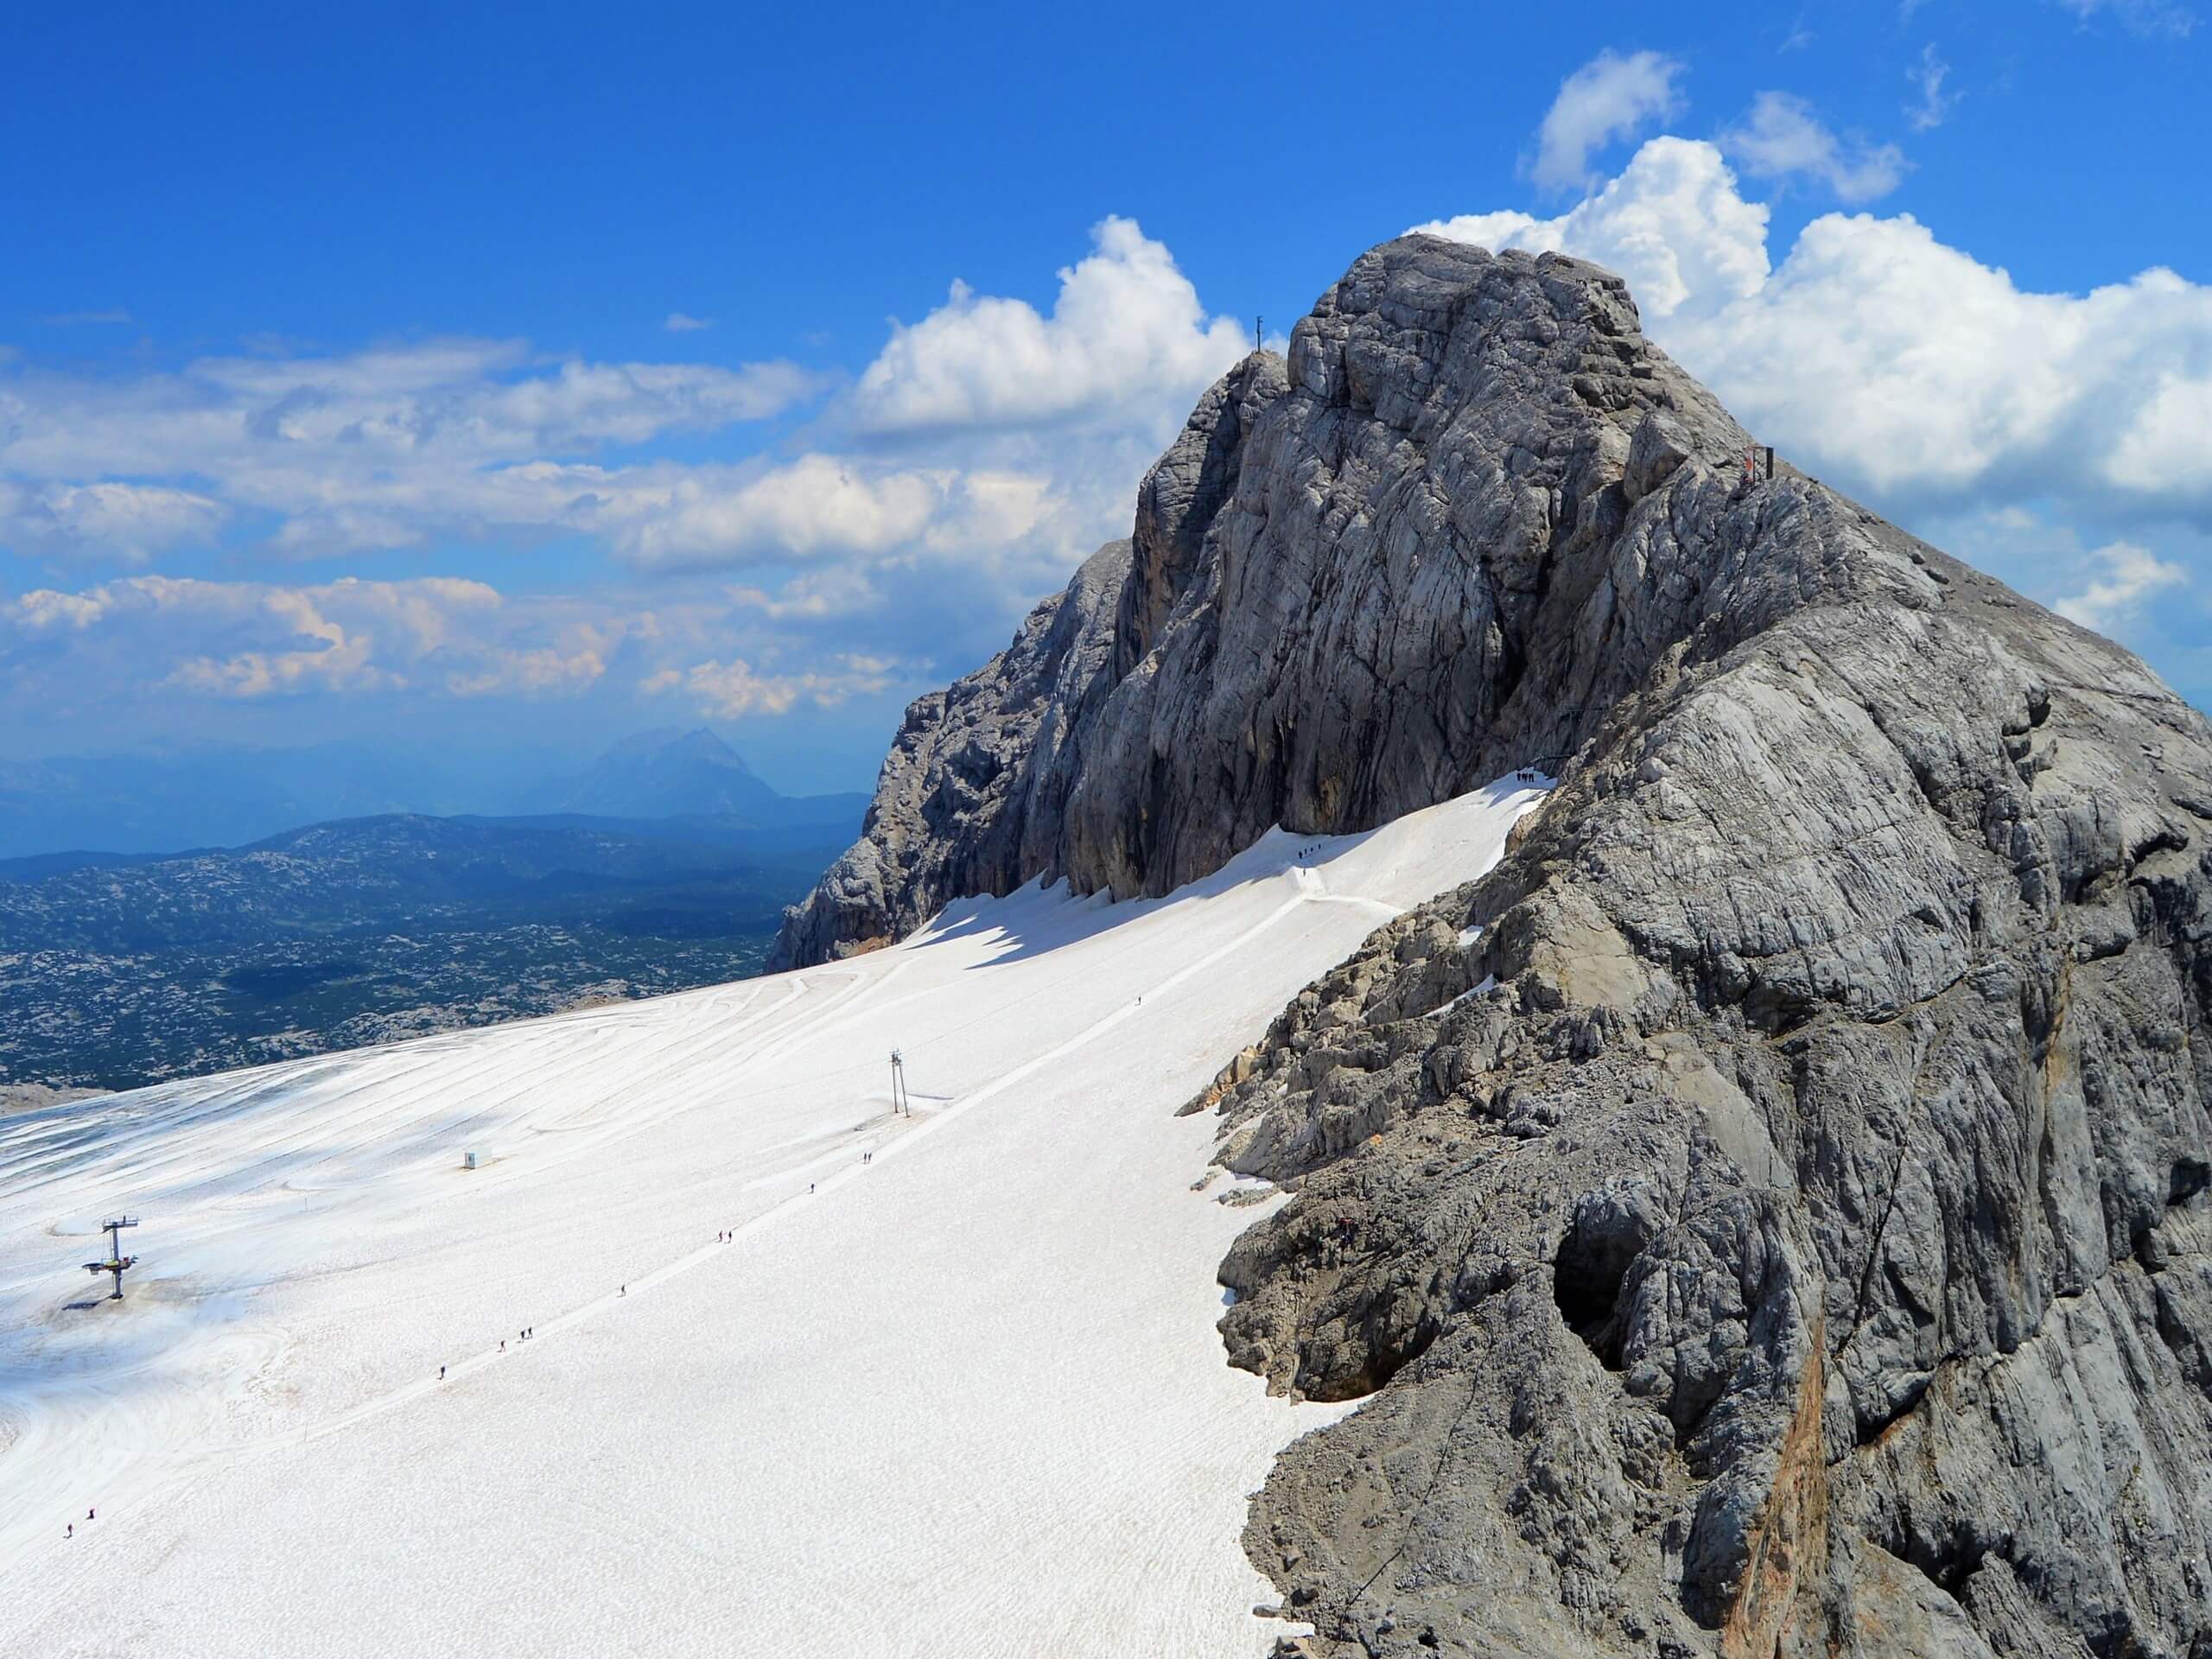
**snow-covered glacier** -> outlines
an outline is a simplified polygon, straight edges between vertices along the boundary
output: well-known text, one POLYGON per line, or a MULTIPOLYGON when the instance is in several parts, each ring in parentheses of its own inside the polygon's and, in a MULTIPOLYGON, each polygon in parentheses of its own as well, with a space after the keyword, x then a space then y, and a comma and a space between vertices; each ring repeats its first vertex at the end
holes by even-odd
POLYGON ((1158 899, 1116 904, 1040 887, 955 906, 902 944, 832 965, 671 997, 201 1079, 0 1119, 0 1651, 9 1655, 1043 1655, 1262 1652, 1281 1629, 1251 1614, 1272 1593, 1238 1548, 1246 1499, 1284 1443, 1343 1408, 1286 1404, 1223 1362, 1215 1266, 1254 1211, 1205 1185, 1212 1121, 1173 1115, 1298 991, 1392 915, 1491 867, 1537 788, 1506 781, 1356 836, 1267 836, 1216 874, 1158 899), (119 1305, 85 1273, 105 1214, 128 1210, 140 1262, 119 1305), (891 1110, 892 1049, 903 1054, 912 1116, 891 1110))

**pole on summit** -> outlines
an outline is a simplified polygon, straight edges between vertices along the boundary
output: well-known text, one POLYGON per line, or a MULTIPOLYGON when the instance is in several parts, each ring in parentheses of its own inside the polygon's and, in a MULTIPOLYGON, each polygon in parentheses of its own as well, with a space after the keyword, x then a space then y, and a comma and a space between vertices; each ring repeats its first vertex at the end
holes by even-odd
POLYGON ((1257 353, 1262 349, 1262 340, 1263 317, 1255 314, 1255 352, 1257 353))

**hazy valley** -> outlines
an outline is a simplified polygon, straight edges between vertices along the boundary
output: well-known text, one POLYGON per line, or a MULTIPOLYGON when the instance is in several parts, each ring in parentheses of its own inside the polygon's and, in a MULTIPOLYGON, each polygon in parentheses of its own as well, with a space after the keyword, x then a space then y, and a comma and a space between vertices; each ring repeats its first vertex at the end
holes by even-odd
POLYGON ((720 741, 693 733, 626 745, 592 767, 543 791, 546 803, 673 811, 669 816, 605 817, 578 810, 509 819, 395 814, 309 825, 234 848, 161 855, 47 851, 0 861, 0 1084, 120 1089, 149 1082, 739 978, 759 970, 785 905, 797 899, 859 828, 858 797, 787 799, 760 783, 720 741))

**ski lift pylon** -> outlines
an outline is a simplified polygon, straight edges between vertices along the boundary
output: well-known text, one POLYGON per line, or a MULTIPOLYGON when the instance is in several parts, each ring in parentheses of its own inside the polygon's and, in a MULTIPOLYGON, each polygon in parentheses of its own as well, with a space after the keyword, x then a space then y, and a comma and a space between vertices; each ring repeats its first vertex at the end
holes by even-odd
POLYGON ((126 1215, 104 1221, 102 1226, 109 1239, 109 1251, 107 1260, 84 1263, 87 1271, 96 1275, 106 1272, 113 1276, 114 1287, 108 1300, 123 1300, 122 1277, 124 1271, 135 1265, 137 1258, 134 1255, 125 1256, 120 1250, 119 1233, 122 1229, 139 1226, 137 1217, 126 1215))

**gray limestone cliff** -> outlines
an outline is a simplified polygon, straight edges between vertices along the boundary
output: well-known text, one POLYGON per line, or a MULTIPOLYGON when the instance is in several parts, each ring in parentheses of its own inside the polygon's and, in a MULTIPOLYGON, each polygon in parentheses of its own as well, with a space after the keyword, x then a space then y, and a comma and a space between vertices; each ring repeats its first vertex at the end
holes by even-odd
POLYGON ((1007 891, 1040 872, 1069 878, 1077 891, 1157 894, 1217 868, 1273 823, 1305 832, 1363 829, 1461 791, 1532 756, 1572 752, 1674 639, 1697 575, 1679 549, 1663 615, 1616 613, 1605 563, 1634 494, 1624 474, 1649 486, 1693 452, 1719 472, 1747 441, 1708 395, 1643 338, 1623 283, 1593 266, 1556 257, 1498 257, 1433 238, 1408 238, 1370 254, 1294 333, 1288 361, 1256 353, 1211 389, 1141 487, 1132 540, 1103 549, 991 664, 912 706, 884 767, 862 838, 785 924, 776 964, 810 963, 903 935, 953 896, 1007 891))
POLYGON ((1296 1001, 1192 1108, 1218 1114, 1221 1162, 1293 1190, 1223 1263, 1227 1354, 1281 1390, 1363 1404, 1287 1450, 1254 1505, 1244 1543, 1319 1654, 2212 1656, 2212 728, 2127 653, 2018 597, 1793 471, 1747 481, 1740 429, 1643 336, 1622 285, 1591 266, 1408 238, 1367 254, 1294 333, 1288 364, 1255 356, 1216 387, 1143 486, 1133 541, 1102 551, 993 665, 909 713, 862 841, 787 926, 785 956, 805 962, 899 934, 948 896, 1060 873, 1084 889, 1158 892, 1217 865, 1268 824, 1353 830, 1539 760, 1563 777, 1494 871, 1392 923, 1296 1001))

